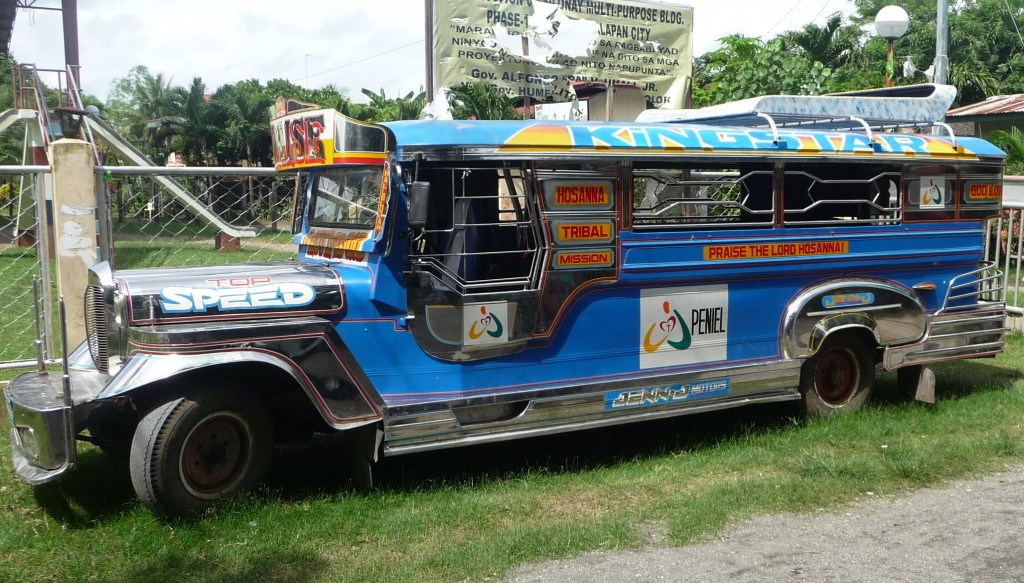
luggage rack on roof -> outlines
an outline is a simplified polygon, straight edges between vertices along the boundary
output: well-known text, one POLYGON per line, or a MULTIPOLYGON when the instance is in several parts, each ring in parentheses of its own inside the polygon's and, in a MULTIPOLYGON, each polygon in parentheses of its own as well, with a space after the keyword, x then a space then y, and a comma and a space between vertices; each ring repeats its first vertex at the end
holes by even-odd
POLYGON ((699 109, 661 110, 654 109, 643 112, 637 117, 637 122, 660 122, 731 126, 771 129, 776 144, 780 141, 779 128, 797 127, 825 131, 864 131, 870 141, 874 139, 873 132, 915 128, 940 127, 946 131, 954 147, 957 139, 951 127, 942 121, 956 95, 956 88, 948 85, 922 84, 912 86, 816 96, 772 95, 752 98, 699 109))

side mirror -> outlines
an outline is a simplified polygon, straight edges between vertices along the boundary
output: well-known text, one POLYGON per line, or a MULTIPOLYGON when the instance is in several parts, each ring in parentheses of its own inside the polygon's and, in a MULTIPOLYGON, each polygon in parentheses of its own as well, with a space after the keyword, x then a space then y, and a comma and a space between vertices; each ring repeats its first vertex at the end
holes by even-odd
POLYGON ((416 181, 411 184, 409 188, 409 198, 408 221, 410 227, 415 228, 425 228, 427 224, 427 220, 429 207, 429 198, 430 182, 416 181))

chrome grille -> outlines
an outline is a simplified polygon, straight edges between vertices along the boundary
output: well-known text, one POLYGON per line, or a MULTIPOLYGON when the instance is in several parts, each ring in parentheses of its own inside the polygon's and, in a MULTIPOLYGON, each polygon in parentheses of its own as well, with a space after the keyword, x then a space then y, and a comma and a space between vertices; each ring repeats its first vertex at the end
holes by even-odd
POLYGON ((109 372, 109 358, 107 320, 105 315, 104 296, 102 285, 89 285, 86 290, 85 297, 85 314, 86 338, 91 356, 96 367, 99 371, 105 373, 109 372))

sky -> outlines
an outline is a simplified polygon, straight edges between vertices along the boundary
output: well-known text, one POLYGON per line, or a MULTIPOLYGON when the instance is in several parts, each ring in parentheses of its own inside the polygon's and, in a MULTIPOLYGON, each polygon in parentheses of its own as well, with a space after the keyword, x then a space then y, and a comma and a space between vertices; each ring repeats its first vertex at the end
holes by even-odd
MULTIPOLYGON (((357 101, 365 101, 360 89, 383 90, 387 97, 400 97, 425 85, 424 10, 422 0, 207 0, 87 0, 78 2, 79 39, 82 91, 106 100, 113 80, 125 76, 134 66, 143 65, 179 85, 188 86, 195 75, 203 79, 210 93, 223 85, 254 78, 263 82, 280 77, 310 88, 333 84, 357 101)), ((822 23, 834 11, 852 12, 852 0, 662 0, 667 3, 694 7, 693 53, 697 56, 715 48, 720 37, 736 33, 768 39, 811 22, 822 23)), ((39 69, 62 69, 64 62, 60 11, 18 9, 10 52, 19 63, 33 64, 39 69)), ((60 7, 60 0, 35 0, 35 6, 60 7)), ((43 72, 43 82, 56 86, 57 75, 43 72)))

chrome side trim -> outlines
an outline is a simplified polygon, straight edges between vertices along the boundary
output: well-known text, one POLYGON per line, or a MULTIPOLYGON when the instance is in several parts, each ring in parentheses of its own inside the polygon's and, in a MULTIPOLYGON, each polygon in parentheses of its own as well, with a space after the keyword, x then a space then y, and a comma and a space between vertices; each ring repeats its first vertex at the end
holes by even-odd
POLYGON ((970 312, 962 310, 933 316, 927 334, 921 341, 913 344, 886 348, 883 358, 884 369, 891 371, 906 366, 959 358, 977 357, 994 355, 1002 351, 1004 342, 1006 312, 1004 304, 985 304, 970 312))
POLYGON ((567 388, 554 395, 550 392, 529 396, 513 394, 460 401, 463 406, 518 401, 528 402, 521 413, 510 419, 476 423, 460 423, 450 403, 435 403, 432 410, 423 410, 426 405, 416 407, 416 412, 386 415, 384 455, 393 455, 530 436, 729 408, 752 403, 781 401, 799 399, 798 387, 801 361, 786 360, 732 369, 707 371, 689 374, 588 386, 577 386, 571 390, 567 388), (658 400, 642 406, 619 409, 611 408, 608 401, 610 394, 654 389, 725 379, 731 385, 728 394, 705 399, 658 400))

